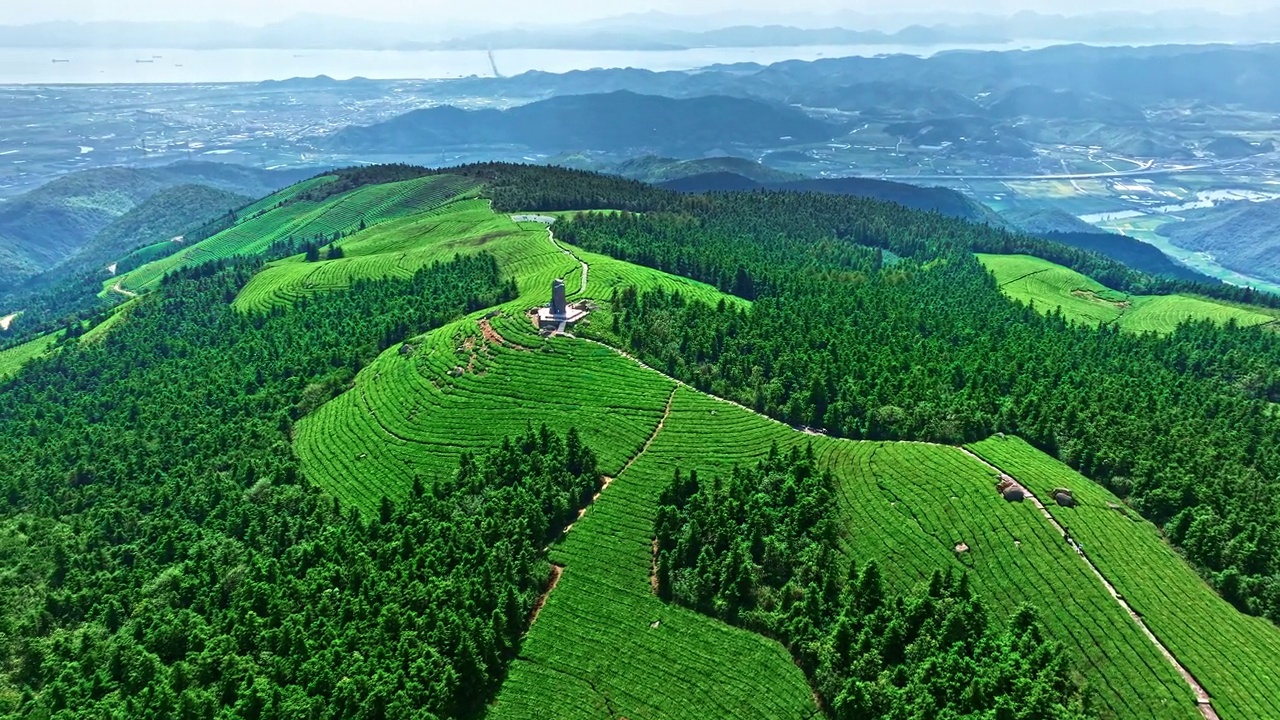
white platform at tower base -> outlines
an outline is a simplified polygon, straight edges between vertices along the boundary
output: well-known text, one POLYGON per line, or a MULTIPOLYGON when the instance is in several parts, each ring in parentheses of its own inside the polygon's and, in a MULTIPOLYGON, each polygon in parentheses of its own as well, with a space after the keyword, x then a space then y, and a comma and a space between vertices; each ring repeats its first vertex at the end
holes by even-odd
POLYGON ((588 310, 582 307, 571 305, 566 308, 566 313, 553 313, 550 307, 540 307, 536 309, 536 313, 539 326, 548 327, 555 327, 563 323, 571 325, 580 320, 588 314, 588 310))

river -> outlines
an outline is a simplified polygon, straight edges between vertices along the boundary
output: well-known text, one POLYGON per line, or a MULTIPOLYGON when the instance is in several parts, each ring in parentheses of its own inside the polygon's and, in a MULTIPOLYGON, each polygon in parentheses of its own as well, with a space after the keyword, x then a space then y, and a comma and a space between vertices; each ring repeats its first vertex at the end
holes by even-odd
MULTIPOLYGON (((441 79, 493 74, 485 51, 233 50, 0 48, 0 84, 231 83, 326 75, 339 79, 362 77, 374 79, 441 79)), ((533 70, 557 73, 596 68, 637 67, 656 71, 693 69, 721 63, 753 62, 767 64, 781 61, 903 53, 924 56, 955 49, 1004 50, 1047 47, 1053 42, 1032 40, 988 45, 903 46, 879 45, 730 48, 704 48, 676 51, 503 50, 493 52, 499 71, 508 76, 533 70)))

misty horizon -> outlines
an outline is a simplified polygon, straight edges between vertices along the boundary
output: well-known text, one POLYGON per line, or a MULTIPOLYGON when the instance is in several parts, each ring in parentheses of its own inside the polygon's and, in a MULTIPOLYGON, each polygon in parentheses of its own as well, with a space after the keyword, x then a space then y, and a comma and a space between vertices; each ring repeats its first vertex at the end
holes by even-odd
POLYGON ((1246 2, 1238 0, 1209 4, 1174 2, 1144 3, 1140 8, 1117 10, 1115 5, 1094 0, 1043 3, 1009 2, 937 5, 909 0, 887 11, 880 5, 860 4, 838 7, 819 0, 797 0, 780 12, 775 4, 759 0, 702 2, 695 8, 673 0, 653 0, 643 5, 608 5, 579 0, 555 0, 535 8, 510 0, 486 4, 483 11, 469 11, 465 8, 432 9, 404 0, 372 0, 363 4, 359 16, 349 14, 349 4, 335 0, 283 0, 264 7, 249 0, 227 0, 214 6, 193 7, 155 2, 125 4, 54 0, 43 3, 0 8, 0 26, 54 23, 200 23, 261 27, 284 22, 321 21, 505 28, 522 25, 561 26, 651 16, 702 28, 750 25, 839 26, 843 23, 875 23, 866 27, 898 28, 908 24, 936 25, 971 19, 1009 18, 1030 13, 1044 16, 1129 18, 1186 15, 1188 20, 1206 16, 1238 16, 1280 11, 1280 0, 1246 2))

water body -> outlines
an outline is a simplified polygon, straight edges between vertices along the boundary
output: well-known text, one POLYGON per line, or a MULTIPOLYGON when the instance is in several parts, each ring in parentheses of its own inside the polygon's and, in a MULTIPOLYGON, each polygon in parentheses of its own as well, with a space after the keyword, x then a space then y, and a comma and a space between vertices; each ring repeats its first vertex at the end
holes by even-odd
MULTIPOLYGON (((438 79, 493 75, 486 51, 370 51, 348 50, 185 50, 160 48, 130 49, 0 48, 0 84, 125 83, 207 83, 252 82, 324 75, 340 79, 363 77, 374 79, 438 79)), ((596 68, 634 67, 657 71, 694 69, 720 63, 754 62, 768 64, 785 60, 814 60, 820 58, 893 54, 928 56, 944 51, 962 49, 999 50, 1048 47, 1054 42, 1032 40, 990 45, 901 46, 884 45, 734 48, 704 48, 676 51, 503 50, 493 52, 500 72, 509 76, 532 70, 558 73, 596 68)))

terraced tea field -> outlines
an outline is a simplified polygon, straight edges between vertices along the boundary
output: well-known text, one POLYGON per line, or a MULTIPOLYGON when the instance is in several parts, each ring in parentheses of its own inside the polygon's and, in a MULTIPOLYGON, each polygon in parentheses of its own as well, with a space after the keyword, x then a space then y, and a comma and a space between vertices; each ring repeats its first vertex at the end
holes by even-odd
POLYGON ((1134 332, 1170 333, 1184 321, 1208 319, 1218 323, 1234 322, 1246 326, 1273 322, 1277 318, 1260 312, 1188 295, 1133 296, 1110 289, 1078 272, 1032 256, 979 254, 979 259, 994 275, 1003 292, 1009 297, 1030 304, 1043 311, 1059 308, 1067 318, 1095 326, 1115 323, 1122 329, 1134 332))
MULTIPOLYGON (((675 467, 697 469, 705 478, 760 459, 774 442, 781 448, 811 443, 822 464, 835 472, 846 532, 845 551, 860 562, 875 559, 898 590, 910 589, 941 567, 967 571, 990 611, 1003 615, 1027 600, 1038 606, 1048 629, 1078 659, 1075 664, 1101 703, 1117 718, 1197 718, 1192 698, 1182 681, 1108 595, 1086 567, 1030 505, 1008 505, 996 494, 989 470, 954 448, 916 443, 865 443, 808 435, 706 395, 683 389, 677 392, 667 424, 646 454, 610 488, 611 493, 633 474, 651 473, 656 488, 669 479, 675 467), (964 542, 970 549, 958 554, 954 546, 964 542)), ((568 560, 563 578, 568 578, 574 561, 568 560)), ((531 639, 540 631, 535 624, 531 639)))
MULTIPOLYGON (((489 716, 494 720, 545 718, 758 718, 805 719, 818 714, 804 677, 783 646, 663 601, 654 596, 650 582, 653 525, 658 495, 668 482, 677 463, 671 444, 689 436, 682 431, 702 419, 703 408, 688 408, 697 395, 680 387, 671 398, 670 412, 648 449, 607 488, 551 553, 552 562, 565 568, 530 631, 489 716)), ((650 373, 633 364, 629 376, 637 380, 650 373)))
POLYGON ((492 713, 496 717, 588 717, 610 712, 630 717, 791 717, 812 710, 798 673, 780 647, 657 601, 648 584, 654 500, 676 466, 714 473, 759 457, 776 441, 782 447, 811 441, 824 463, 838 472, 851 556, 878 559, 898 588, 910 587, 938 567, 967 568, 991 610, 1000 614, 1027 600, 1041 606, 1047 627, 1073 653, 1084 679, 1116 718, 1196 718, 1187 687, 1051 527, 1029 505, 1008 505, 995 494, 988 469, 953 448, 916 444, 859 443, 809 435, 682 387, 671 397, 672 382, 596 344, 571 338, 540 339, 522 317, 508 315, 493 320, 506 345, 469 333, 470 319, 425 336, 407 357, 391 349, 359 376, 356 388, 300 423, 297 445, 307 475, 347 501, 371 508, 382 494, 402 495, 415 474, 445 473, 464 448, 483 448, 531 421, 562 429, 575 424, 601 455, 606 473, 615 474, 653 437, 652 445, 608 487, 550 556, 564 570, 533 628, 492 713), (672 405, 660 432, 653 434, 668 396, 672 405), (761 693, 748 690, 766 682, 776 685, 761 693), (709 649, 743 646, 719 656, 709 649), (958 542, 968 543, 969 553, 955 553, 958 542), (712 667, 742 668, 738 676, 712 667), (726 664, 716 656, 744 659, 726 664))
POLYGON ((4 350, 0 350, 0 381, 15 374, 28 362, 33 359, 44 355, 58 339, 59 333, 50 333, 27 342, 4 350))
POLYGON ((375 510, 383 494, 396 499, 406 496, 416 474, 426 480, 451 472, 462 452, 492 447, 505 436, 519 434, 528 423, 544 423, 561 433, 576 425, 589 445, 597 449, 604 473, 615 473, 638 451, 659 421, 671 383, 658 375, 637 376, 627 361, 602 347, 562 338, 538 338, 528 320, 521 317, 496 326, 522 349, 486 340, 473 319, 439 329, 413 344, 413 352, 388 351, 360 375, 354 390, 340 396, 300 423, 296 445, 307 474, 345 502, 375 510))
MULTIPOLYGON (((715 303, 724 295, 708 285, 577 250, 549 240, 547 225, 536 222, 514 222, 510 216, 492 213, 486 200, 473 199, 454 202, 428 212, 374 226, 341 241, 344 258, 307 263, 301 255, 273 263, 250 282, 236 300, 236 307, 248 311, 262 311, 276 305, 286 304, 316 292, 344 288, 355 280, 408 275, 432 262, 485 252, 493 254, 504 272, 515 279, 527 306, 548 301, 551 279, 566 278, 569 298, 608 301, 615 287, 632 286, 644 290, 661 287, 715 303), (580 270, 582 260, 589 264, 587 292, 582 292, 580 270)), ((745 302, 729 297, 730 302, 745 302)))
POLYGON ((1188 569, 1184 561, 1161 538, 1156 529, 1103 488, 1016 438, 994 438, 970 446, 976 453, 1027 485, 1031 490, 1046 499, 1053 488, 1068 487, 1079 504, 1076 508, 1049 507, 1055 518, 1081 544, 1083 551, 1141 616, 1153 632, 1206 689, 1220 718, 1280 718, 1280 630, 1265 620, 1241 614, 1188 569))
POLYGON ((242 213, 243 219, 232 227, 174 254, 136 269, 115 280, 134 292, 153 288, 165 274, 171 271, 237 255, 251 255, 263 252, 275 242, 291 238, 301 241, 338 232, 356 231, 362 221, 368 226, 431 210, 471 191, 475 184, 468 179, 450 176, 431 176, 399 182, 364 186, 319 202, 291 199, 301 192, 294 186, 261 201, 263 207, 254 213, 242 213))

